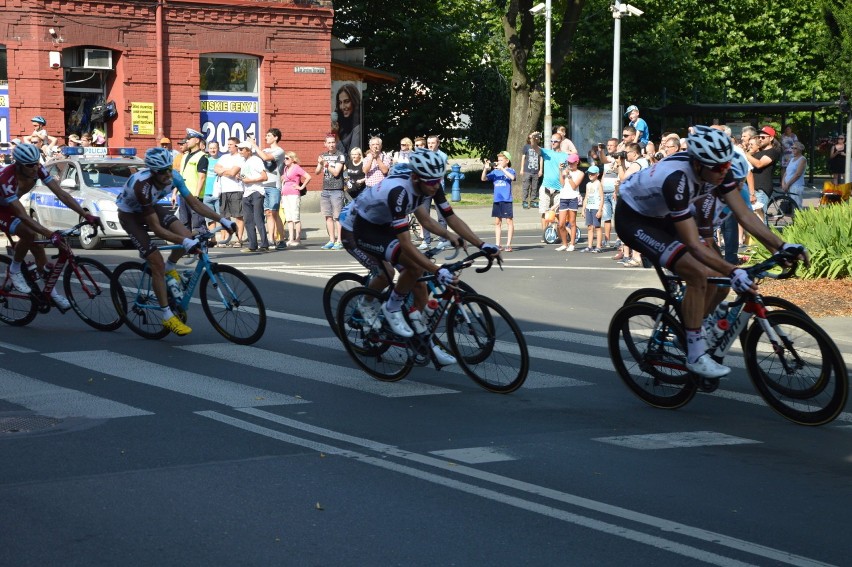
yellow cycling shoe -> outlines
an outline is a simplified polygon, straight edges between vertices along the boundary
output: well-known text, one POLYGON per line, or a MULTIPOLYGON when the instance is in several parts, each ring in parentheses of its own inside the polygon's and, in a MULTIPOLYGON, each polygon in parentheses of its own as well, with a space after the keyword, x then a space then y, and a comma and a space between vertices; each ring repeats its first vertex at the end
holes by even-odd
POLYGON ((172 317, 163 321, 163 326, 170 331, 175 334, 179 336, 183 336, 187 335, 192 332, 192 329, 180 320, 177 316, 173 315, 172 317))

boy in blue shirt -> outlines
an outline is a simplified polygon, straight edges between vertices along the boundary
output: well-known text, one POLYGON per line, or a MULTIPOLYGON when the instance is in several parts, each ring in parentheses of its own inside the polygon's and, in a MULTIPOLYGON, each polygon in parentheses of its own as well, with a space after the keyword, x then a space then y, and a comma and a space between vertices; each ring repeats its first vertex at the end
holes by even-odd
POLYGON ((495 219, 495 236, 496 244, 501 251, 512 252, 511 244, 514 232, 512 193, 512 183, 516 177, 516 171, 510 167, 511 155, 508 151, 503 151, 497 155, 497 160, 494 169, 488 160, 484 160, 485 167, 482 172, 481 181, 493 181, 494 199, 492 210, 492 215, 495 219), (505 247, 500 246, 503 218, 507 219, 507 238, 505 247))
POLYGON ((629 125, 634 127, 636 130, 636 141, 644 149, 649 140, 649 129, 646 121, 639 117, 639 111, 638 107, 634 105, 630 105, 625 113, 625 117, 629 117, 629 125))

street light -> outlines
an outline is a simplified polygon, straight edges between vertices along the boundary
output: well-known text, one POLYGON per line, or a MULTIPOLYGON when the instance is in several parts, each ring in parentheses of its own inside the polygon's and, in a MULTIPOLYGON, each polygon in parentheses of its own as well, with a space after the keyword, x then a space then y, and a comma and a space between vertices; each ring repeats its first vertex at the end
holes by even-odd
POLYGON ((552 66, 551 57, 551 0, 546 0, 546 2, 538 4, 529 10, 531 14, 539 14, 544 10, 546 27, 545 38, 545 99, 544 136, 550 136, 552 128, 551 99, 551 70, 552 66))
POLYGON ((619 97, 620 87, 620 58, 621 26, 621 19, 623 15, 636 16, 641 16, 644 12, 631 5, 622 3, 618 0, 614 0, 610 8, 613 17, 615 21, 614 30, 613 67, 612 117, 611 136, 620 139, 619 134, 621 128, 620 103, 619 97))

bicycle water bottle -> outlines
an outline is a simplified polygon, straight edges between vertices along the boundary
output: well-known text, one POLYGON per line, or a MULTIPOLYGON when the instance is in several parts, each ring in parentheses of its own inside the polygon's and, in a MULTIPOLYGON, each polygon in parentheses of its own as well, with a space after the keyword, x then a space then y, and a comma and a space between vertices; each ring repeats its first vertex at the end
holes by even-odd
POLYGON ((717 344, 719 340, 730 327, 730 324, 727 318, 728 310, 728 302, 721 302, 710 318, 708 331, 713 345, 717 344))
POLYGON ((423 310, 423 314, 427 322, 431 322, 434 315, 436 311, 439 307, 439 303, 435 298, 430 298, 427 303, 423 310))
POLYGON ((178 301, 182 300, 183 296, 183 287, 181 283, 171 276, 167 275, 166 278, 167 287, 170 295, 176 300, 178 301))

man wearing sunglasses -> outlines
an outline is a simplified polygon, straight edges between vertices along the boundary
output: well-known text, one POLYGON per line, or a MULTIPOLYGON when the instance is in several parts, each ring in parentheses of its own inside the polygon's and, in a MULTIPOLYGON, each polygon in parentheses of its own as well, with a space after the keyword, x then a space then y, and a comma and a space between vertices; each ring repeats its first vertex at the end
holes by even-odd
MULTIPOLYGON (((62 204, 75 212, 93 226, 100 226, 100 219, 84 210, 72 197, 61 188, 58 180, 53 177, 41 163, 42 153, 34 144, 22 143, 16 146, 12 153, 14 164, 5 168, 0 173, 0 229, 19 238, 14 250, 14 256, 9 268, 10 278, 15 289, 22 293, 30 293, 31 289, 21 271, 21 265, 28 251, 32 250, 36 264, 40 271, 44 270, 47 260, 44 247, 33 243, 37 235, 42 235, 52 239, 57 246, 61 243, 61 239, 55 238, 50 230, 30 218, 18 199, 32 190, 38 179, 51 190, 62 204)), ((58 308, 63 312, 72 307, 56 286, 50 296, 58 308)))
POLYGON ((786 243, 768 229, 749 209, 738 190, 738 184, 730 170, 734 152, 731 140, 724 132, 705 126, 694 126, 687 139, 687 152, 675 154, 629 177, 621 186, 619 204, 615 213, 615 221, 623 242, 656 264, 661 265, 682 277, 687 284, 682 304, 682 313, 687 342, 687 369, 704 378, 718 379, 728 374, 731 369, 714 361, 706 351, 702 322, 716 307, 715 289, 708 289, 707 277, 713 275, 730 275, 732 288, 739 293, 756 290, 756 285, 744 270, 726 261, 714 250, 703 243, 689 205, 712 191, 729 207, 743 227, 772 251, 795 247, 804 261, 810 262, 804 247, 786 243))
POLYGON ((745 155, 753 168, 752 173, 755 191, 762 191, 765 196, 758 196, 758 200, 763 198, 766 203, 773 190, 773 171, 777 162, 781 159, 782 151, 780 144, 776 139, 776 130, 768 125, 762 127, 758 134, 758 151, 745 155))
MULTIPOLYGON (((400 276, 389 298, 381 307, 388 325, 398 336, 411 337, 416 332, 423 332, 421 311, 425 307, 427 296, 423 285, 415 286, 417 279, 426 272, 436 274, 439 283, 445 285, 453 283, 457 278, 452 273, 429 260, 411 241, 409 229, 409 214, 413 213, 424 228, 449 241, 455 247, 464 246, 464 240, 491 254, 499 254, 498 246, 484 243, 452 209, 441 186, 447 162, 438 152, 417 149, 410 155, 407 170, 393 172, 378 185, 367 188, 357 197, 353 225, 353 234, 357 248, 381 261, 386 261, 400 270, 400 276), (453 234, 432 218, 426 205, 430 198, 439 209, 447 223, 459 236, 453 234), (408 325, 402 311, 405 298, 415 288, 414 309, 409 317, 415 329, 408 325)), ((432 350, 441 365, 454 364, 456 359, 435 343, 432 350)))

